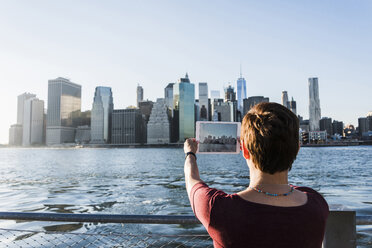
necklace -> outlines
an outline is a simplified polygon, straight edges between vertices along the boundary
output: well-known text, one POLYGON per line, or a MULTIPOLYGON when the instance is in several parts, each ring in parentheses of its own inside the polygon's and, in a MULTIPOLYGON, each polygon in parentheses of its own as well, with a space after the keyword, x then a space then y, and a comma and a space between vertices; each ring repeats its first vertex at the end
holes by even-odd
POLYGON ((266 192, 260 189, 253 187, 249 186, 249 188, 254 190, 255 191, 259 193, 263 193, 269 196, 286 196, 290 195, 293 191, 294 189, 293 187, 289 185, 290 187, 290 191, 286 193, 282 194, 279 194, 266 192))

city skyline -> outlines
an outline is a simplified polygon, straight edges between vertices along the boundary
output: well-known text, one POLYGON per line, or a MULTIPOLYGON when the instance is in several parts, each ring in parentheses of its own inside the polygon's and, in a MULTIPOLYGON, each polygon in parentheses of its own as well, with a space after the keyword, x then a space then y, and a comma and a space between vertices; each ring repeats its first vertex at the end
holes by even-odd
POLYGON ((95 86, 102 85, 111 87, 115 96, 115 108, 120 109, 136 103, 136 87, 139 82, 144 89, 144 99, 154 100, 163 95, 166 84, 174 82, 187 71, 193 83, 207 82, 209 90, 221 90, 230 81, 236 89, 235 83, 239 75, 240 63, 247 83, 247 96, 268 96, 271 101, 281 103, 281 91, 288 91, 297 103, 297 113, 308 119, 308 77, 318 77, 322 116, 358 125, 358 117, 364 117, 372 110, 371 89, 369 70, 372 65, 370 56, 372 36, 370 29, 372 4, 366 1, 355 4, 340 1, 336 4, 314 1, 310 3, 246 2, 224 3, 174 2, 142 3, 108 1, 104 3, 93 1, 89 4, 67 1, 57 3, 20 1, 4 3, 0 11, 0 26, 5 34, 0 44, 1 84, 7 86, 0 96, 0 112, 3 118, 0 127, 0 143, 8 143, 9 126, 17 122, 17 96, 25 92, 33 93, 47 105, 47 80, 59 77, 67 77, 82 86, 82 111, 91 109, 95 86))

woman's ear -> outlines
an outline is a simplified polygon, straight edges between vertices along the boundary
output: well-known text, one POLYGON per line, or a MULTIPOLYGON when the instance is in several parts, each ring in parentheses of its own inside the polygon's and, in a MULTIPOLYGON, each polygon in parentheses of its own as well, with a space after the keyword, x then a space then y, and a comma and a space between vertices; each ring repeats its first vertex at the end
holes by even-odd
POLYGON ((250 157, 250 156, 249 152, 244 143, 244 140, 242 139, 240 139, 240 147, 242 151, 243 156, 245 159, 249 159, 250 157))

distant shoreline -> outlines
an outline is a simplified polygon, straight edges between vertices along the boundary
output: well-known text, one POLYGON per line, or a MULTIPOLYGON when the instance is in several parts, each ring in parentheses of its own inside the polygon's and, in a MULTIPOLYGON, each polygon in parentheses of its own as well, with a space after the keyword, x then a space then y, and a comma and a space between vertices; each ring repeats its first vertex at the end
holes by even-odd
MULTIPOLYGON (((74 149, 89 148, 107 148, 105 149, 114 148, 183 148, 183 143, 172 143, 170 144, 66 144, 62 145, 44 146, 46 145, 38 146, 30 146, 28 147, 16 146, 0 145, 0 148, 66 148, 71 149, 76 148, 74 149)), ((339 142, 335 143, 317 144, 304 144, 300 147, 334 147, 355 146, 368 145, 372 145, 372 141, 356 141, 352 142, 339 142)))

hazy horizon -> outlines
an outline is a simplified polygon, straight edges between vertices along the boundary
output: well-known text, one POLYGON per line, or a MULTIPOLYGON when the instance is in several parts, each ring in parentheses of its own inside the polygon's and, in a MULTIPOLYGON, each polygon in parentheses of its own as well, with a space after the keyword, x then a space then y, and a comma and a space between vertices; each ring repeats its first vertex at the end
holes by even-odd
POLYGON ((25 1, 1 1, 0 18, 1 37, 0 42, 0 81, 2 88, 0 100, 0 143, 8 144, 9 126, 16 123, 17 107, 17 96, 25 92, 33 93, 47 105, 48 80, 63 76, 82 86, 82 111, 91 109, 95 86, 112 86, 115 110, 136 104, 136 88, 139 83, 144 89, 144 98, 154 101, 164 95, 164 88, 171 82, 175 82, 188 71, 191 82, 196 84, 196 98, 198 98, 197 82, 207 82, 209 90, 221 90, 230 82, 235 88, 241 64, 243 77, 247 80, 247 96, 263 95, 274 102, 281 103, 281 92, 287 90, 289 98, 297 101, 297 113, 308 119, 308 77, 318 77, 321 112, 322 117, 327 117, 357 126, 358 117, 364 117, 372 110, 371 83, 372 53, 372 2, 324 1, 299 2, 283 1, 202 1, 140 1, 68 1, 59 2, 25 1))

